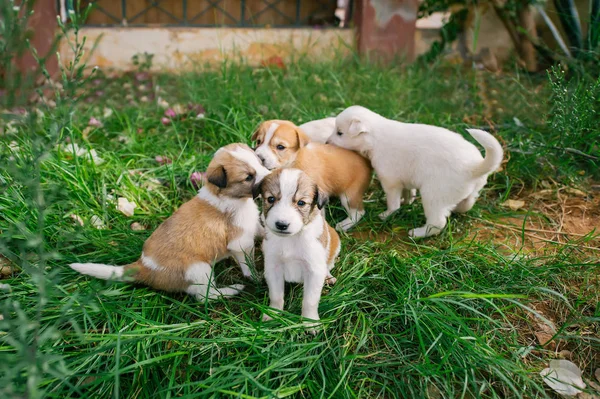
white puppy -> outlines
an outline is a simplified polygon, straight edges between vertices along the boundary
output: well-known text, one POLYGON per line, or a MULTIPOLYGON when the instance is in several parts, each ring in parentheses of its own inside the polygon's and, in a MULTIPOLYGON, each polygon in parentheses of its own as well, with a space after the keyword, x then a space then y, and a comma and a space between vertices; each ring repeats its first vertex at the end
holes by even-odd
POLYGON ((308 122, 301 125, 299 127, 309 138, 311 142, 325 143, 328 138, 331 134, 335 127, 335 117, 329 117, 327 118, 321 119, 308 122))
MULTIPOLYGON (((335 280, 330 273, 340 249, 340 240, 338 234, 324 219, 322 209, 327 201, 327 197, 307 174, 298 169, 279 169, 265 178, 260 186, 263 200, 263 214, 266 227, 265 238, 262 245, 265 263, 264 275, 269 287, 270 307, 282 311, 284 302, 284 281, 304 283, 304 293, 302 307, 302 316, 312 320, 319 320, 318 307, 324 283, 333 284, 335 280)), ((263 320, 271 320, 269 316, 265 314, 263 320)))
POLYGON ((466 129, 487 151, 484 159, 479 150, 460 135, 443 128, 429 125, 404 123, 387 119, 363 107, 351 106, 338 115, 336 119, 336 128, 327 142, 341 147, 357 151, 369 159, 377 174, 387 198, 387 210, 379 215, 383 220, 400 207, 402 191, 408 189, 420 189, 427 225, 408 231, 411 237, 425 237, 437 234, 445 227, 450 211, 466 212, 472 208, 481 190, 487 182, 487 176, 498 168, 503 158, 503 149, 494 137, 485 131, 474 129, 466 129))

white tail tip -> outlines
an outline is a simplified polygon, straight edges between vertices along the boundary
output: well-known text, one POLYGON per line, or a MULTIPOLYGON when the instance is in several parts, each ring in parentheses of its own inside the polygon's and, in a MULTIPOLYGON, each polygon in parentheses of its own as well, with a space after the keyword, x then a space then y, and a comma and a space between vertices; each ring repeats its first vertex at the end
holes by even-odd
POLYGON ((124 272, 123 266, 112 266, 103 264, 87 263, 74 263, 69 266, 79 273, 87 275, 106 280, 121 280, 123 276, 124 272))

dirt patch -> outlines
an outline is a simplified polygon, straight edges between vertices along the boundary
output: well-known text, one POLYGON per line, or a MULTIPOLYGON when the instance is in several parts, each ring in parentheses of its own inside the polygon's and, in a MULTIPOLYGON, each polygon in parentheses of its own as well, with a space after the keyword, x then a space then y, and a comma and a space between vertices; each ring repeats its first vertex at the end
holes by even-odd
POLYGON ((560 245, 576 245, 584 251, 600 255, 600 194, 593 192, 586 193, 579 190, 567 188, 543 190, 531 193, 524 193, 516 198, 512 198, 512 203, 523 202, 522 214, 514 213, 487 220, 479 219, 474 223, 472 235, 477 235, 478 240, 489 240, 511 249, 539 255, 545 254, 549 250, 555 251, 560 245))

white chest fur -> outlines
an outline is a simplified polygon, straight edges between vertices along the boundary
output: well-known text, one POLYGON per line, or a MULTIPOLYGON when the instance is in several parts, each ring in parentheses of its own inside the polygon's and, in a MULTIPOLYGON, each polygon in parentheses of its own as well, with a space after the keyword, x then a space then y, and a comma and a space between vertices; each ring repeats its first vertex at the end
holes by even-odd
POLYGON ((302 231, 292 236, 278 236, 268 229, 266 229, 266 237, 263 243, 263 251, 265 258, 265 274, 269 274, 272 271, 279 273, 283 273, 284 280, 290 282, 303 283, 308 274, 316 274, 325 276, 328 272, 327 265, 327 249, 323 247, 319 239, 323 231, 324 225, 321 215, 314 218, 314 220, 304 227, 302 231))
POLYGON ((207 188, 203 187, 198 194, 199 198, 208 202, 222 212, 230 217, 233 225, 241 230, 241 233, 228 243, 227 248, 233 252, 250 252, 254 246, 254 239, 257 233, 259 222, 259 211, 255 202, 250 198, 239 198, 219 197, 214 194, 207 188))

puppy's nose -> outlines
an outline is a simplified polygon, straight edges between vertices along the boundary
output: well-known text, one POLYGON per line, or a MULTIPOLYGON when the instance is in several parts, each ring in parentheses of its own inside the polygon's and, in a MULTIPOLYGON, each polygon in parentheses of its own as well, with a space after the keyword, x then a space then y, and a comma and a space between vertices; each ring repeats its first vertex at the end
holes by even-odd
POLYGON ((328 140, 326 140, 325 144, 330 144, 329 138, 328 140))
POLYGON ((285 231, 289 227, 289 223, 281 222, 282 221, 277 221, 275 224, 276 228, 281 231, 285 231))
POLYGON ((263 156, 261 155, 259 155, 257 154, 258 157, 263 165, 264 165, 265 160, 263 156))

